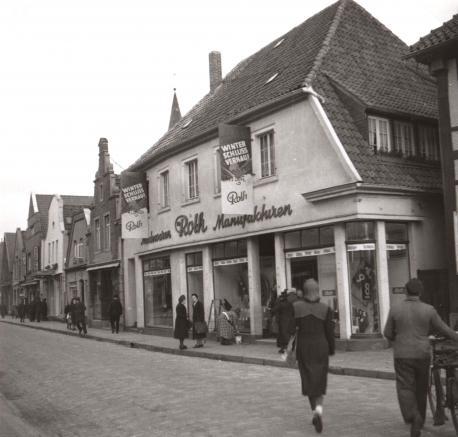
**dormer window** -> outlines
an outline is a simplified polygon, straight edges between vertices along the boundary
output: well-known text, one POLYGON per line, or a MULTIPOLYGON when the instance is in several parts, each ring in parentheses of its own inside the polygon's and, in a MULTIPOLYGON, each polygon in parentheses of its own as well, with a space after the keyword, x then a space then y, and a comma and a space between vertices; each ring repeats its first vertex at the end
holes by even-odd
POLYGON ((384 118, 370 116, 368 119, 369 123, 369 144, 374 147, 377 151, 390 152, 391 150, 390 131, 389 120, 384 118))
POLYGON ((414 132, 414 127, 412 123, 396 121, 393 122, 394 144, 394 151, 398 152, 401 155, 407 157, 415 155, 414 132))

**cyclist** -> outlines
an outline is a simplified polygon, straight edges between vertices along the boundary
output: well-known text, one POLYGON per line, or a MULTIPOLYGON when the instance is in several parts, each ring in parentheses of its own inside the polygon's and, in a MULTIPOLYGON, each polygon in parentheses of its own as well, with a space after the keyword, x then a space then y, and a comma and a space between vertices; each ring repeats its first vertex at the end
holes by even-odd
POLYGON ((437 332, 458 342, 458 335, 442 321, 434 307, 425 303, 421 302, 419 298, 423 291, 423 286, 421 281, 415 278, 410 281, 405 285, 406 297, 402 303, 391 308, 389 313, 383 335, 393 344, 394 363, 397 394, 401 412, 405 422, 411 424, 410 437, 419 437, 425 420, 427 396, 428 378, 430 364, 431 348, 428 336, 433 332, 437 332))

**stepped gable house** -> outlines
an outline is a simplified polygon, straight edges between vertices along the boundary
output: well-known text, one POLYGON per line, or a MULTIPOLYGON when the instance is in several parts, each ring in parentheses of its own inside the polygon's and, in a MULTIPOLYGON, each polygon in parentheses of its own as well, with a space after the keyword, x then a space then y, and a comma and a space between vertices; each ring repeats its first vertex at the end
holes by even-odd
MULTIPOLYGON (((337 336, 351 346, 350 339, 362 337, 381 343, 381 330, 391 303, 403 298, 404 284, 413 276, 441 278, 446 264, 442 250, 443 218, 437 124, 436 84, 423 66, 405 58, 409 47, 353 0, 340 0, 246 58, 222 79, 220 54, 210 53, 210 91, 128 169, 146 173, 149 182, 150 238, 124 243, 125 281, 129 301, 136 303, 136 321, 139 327, 173 328, 173 304, 183 292, 200 294, 211 329, 221 299, 228 299, 238 314, 241 331, 254 337, 271 335, 270 304, 285 287, 302 288, 305 279, 312 277, 318 280, 322 299, 334 309, 337 336), (251 143, 252 214, 222 215, 222 202, 244 200, 221 195, 220 123, 231 124, 250 134, 245 140, 251 143)), ((435 301, 446 298, 446 289, 428 289, 426 298, 435 301)))
POLYGON ((89 276, 89 310, 88 315, 93 325, 109 324, 108 307, 114 294, 118 294, 123 303, 123 291, 120 262, 121 254, 120 199, 120 176, 114 173, 110 158, 107 139, 101 138, 98 145, 99 151, 99 162, 94 182, 94 204, 91 210, 90 221, 89 256, 87 271, 89 276))

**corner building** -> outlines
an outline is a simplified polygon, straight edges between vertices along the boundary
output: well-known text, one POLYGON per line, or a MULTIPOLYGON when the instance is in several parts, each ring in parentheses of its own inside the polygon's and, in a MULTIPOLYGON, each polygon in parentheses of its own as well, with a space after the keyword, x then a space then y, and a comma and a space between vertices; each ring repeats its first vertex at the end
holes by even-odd
POLYGON ((391 304, 402 298, 406 281, 415 275, 425 280, 429 301, 442 308, 444 318, 447 314, 446 290, 436 286, 444 276, 443 215, 437 133, 436 88, 427 71, 413 62, 402 60, 409 48, 353 0, 342 0, 328 7, 237 65, 223 80, 220 71, 221 60, 213 51, 210 57, 210 92, 128 169, 145 172, 149 183, 149 237, 142 240, 123 240, 127 323, 147 328, 173 328, 174 310, 179 295, 185 294, 191 312, 190 293, 199 294, 212 330, 220 299, 226 298, 238 312, 241 331, 255 337, 271 335, 269 304, 285 287, 302 288, 304 280, 311 277, 318 280, 322 299, 334 310, 337 336, 344 340, 361 337, 378 338, 391 304), (254 186, 254 208, 251 216, 222 215, 218 128, 219 122, 250 127, 254 186))

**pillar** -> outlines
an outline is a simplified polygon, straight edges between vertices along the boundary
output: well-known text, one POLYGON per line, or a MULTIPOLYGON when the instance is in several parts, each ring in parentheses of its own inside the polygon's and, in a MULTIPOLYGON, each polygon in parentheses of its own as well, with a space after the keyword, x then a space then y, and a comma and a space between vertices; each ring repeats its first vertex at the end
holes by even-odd
POLYGON ((144 328, 145 324, 144 323, 144 305, 143 282, 143 271, 142 260, 137 254, 135 257, 135 288, 137 307, 137 328, 144 328))
POLYGON ((250 329, 251 335, 262 336, 262 320, 263 316, 261 302, 261 288, 260 267, 259 246, 257 237, 251 237, 247 239, 248 274, 249 297, 250 305, 250 329))
MULTIPOLYGON (((176 314, 175 313, 175 307, 178 302, 178 298, 182 295, 187 296, 187 279, 186 264, 185 253, 182 251, 176 251, 171 253, 170 258, 171 275, 171 279, 173 318, 173 326, 174 326, 176 314)), ((188 309, 191 303, 187 301, 188 309)))
POLYGON ((284 249, 284 239, 282 233, 275 233, 274 237, 275 253, 276 282, 276 287, 277 295, 278 297, 283 289, 287 288, 286 269, 286 265, 284 249))
MULTIPOLYGON (((206 320, 207 322, 208 319, 212 301, 214 300, 214 288, 213 273, 212 254, 210 246, 205 246, 202 250, 203 283, 203 302, 206 320)), ((215 329, 214 308, 212 310, 213 314, 210 319, 209 328, 210 332, 215 329)))
POLYGON ((387 319, 390 306, 389 278, 388 271, 386 244, 385 221, 376 221, 376 253, 377 275, 377 285, 379 305, 380 321, 380 332, 382 332, 387 319))
POLYGON ((339 317, 340 339, 350 339, 352 334, 351 327, 351 303, 348 268, 348 264, 345 238, 345 223, 334 225, 335 252, 336 268, 336 277, 339 317))
POLYGON ((419 240, 416 236, 419 234, 419 230, 420 224, 416 222, 409 222, 408 225, 409 252, 409 262, 410 278, 417 277, 418 273, 418 255, 419 249, 418 244, 419 240))

